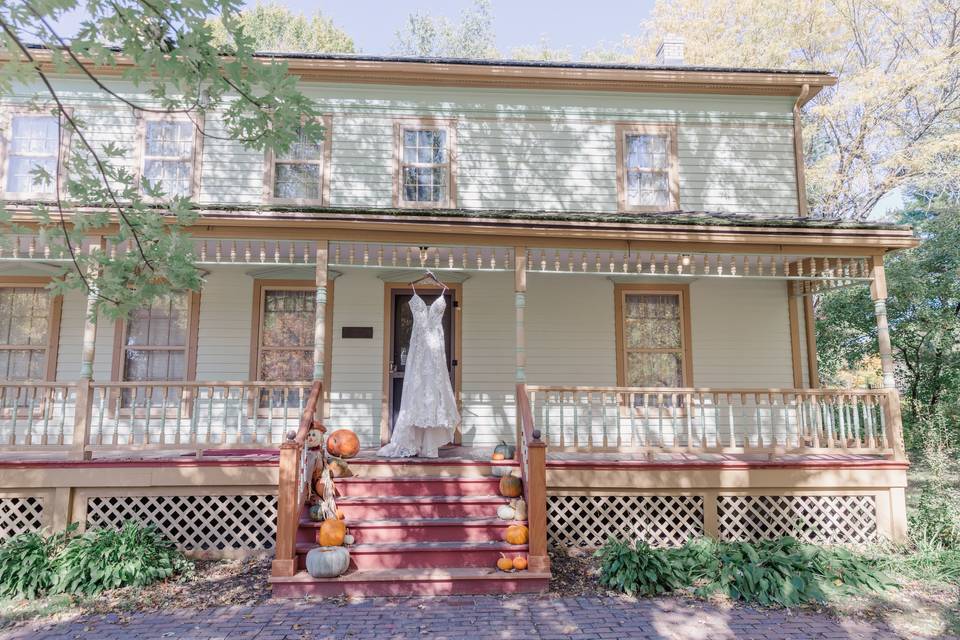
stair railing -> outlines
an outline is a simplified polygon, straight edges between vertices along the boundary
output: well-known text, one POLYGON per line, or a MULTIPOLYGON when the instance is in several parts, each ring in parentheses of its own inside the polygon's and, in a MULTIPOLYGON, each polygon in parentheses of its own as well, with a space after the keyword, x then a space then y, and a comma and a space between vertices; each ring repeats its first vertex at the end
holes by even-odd
POLYGON ((288 433, 286 441, 280 446, 275 557, 272 563, 271 572, 274 577, 290 577, 296 573, 296 536, 302 507, 308 496, 314 458, 308 455, 308 451, 305 443, 308 432, 313 428, 318 407, 322 404, 323 392, 322 381, 314 381, 297 431, 288 433))
POLYGON ((517 454, 522 476, 524 496, 527 506, 529 536, 528 565, 531 571, 547 572, 551 566, 547 550, 546 483, 546 445, 541 438, 541 433, 534 426, 526 385, 520 382, 516 386, 516 410, 518 441, 517 454))

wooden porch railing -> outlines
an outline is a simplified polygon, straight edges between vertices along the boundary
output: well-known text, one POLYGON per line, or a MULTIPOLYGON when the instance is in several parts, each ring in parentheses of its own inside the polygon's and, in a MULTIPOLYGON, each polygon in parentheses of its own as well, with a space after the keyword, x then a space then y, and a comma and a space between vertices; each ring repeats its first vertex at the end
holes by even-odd
POLYGON ((888 390, 657 388, 615 387, 527 386, 534 423, 545 432, 546 444, 554 450, 595 452, 599 451, 761 453, 834 453, 843 452, 904 457, 896 391, 888 390))
POLYGON ((296 537, 301 510, 309 494, 310 477, 312 470, 305 441, 309 430, 314 426, 318 406, 322 406, 323 386, 321 381, 315 381, 312 385, 297 431, 287 434, 287 439, 280 447, 278 490, 278 499, 275 556, 272 563, 271 574, 276 577, 290 577, 296 573, 296 537))
POLYGON ((519 382, 516 387, 518 438, 517 454, 522 474, 524 496, 527 506, 529 537, 528 563, 530 571, 549 572, 550 564, 547 548, 546 479, 546 445, 541 439, 540 431, 535 429, 530 408, 528 393, 525 384, 519 382))
POLYGON ((102 450, 192 450, 221 449, 253 446, 278 447, 288 430, 297 426, 303 416, 312 382, 94 382, 82 380, 75 383, 0 381, 0 450, 65 450, 80 458, 102 450))

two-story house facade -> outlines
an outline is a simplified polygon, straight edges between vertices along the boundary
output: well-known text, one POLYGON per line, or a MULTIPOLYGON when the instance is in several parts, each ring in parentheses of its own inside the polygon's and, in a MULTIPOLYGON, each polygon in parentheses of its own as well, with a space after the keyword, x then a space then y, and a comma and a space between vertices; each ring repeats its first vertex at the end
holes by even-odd
MULTIPOLYGON (((52 298, 42 289, 64 259, 45 250, 41 234, 19 235, 0 258, 0 378, 1 500, 31 517, 9 516, 8 531, 43 525, 113 526, 128 516, 158 522, 185 548, 208 553, 277 547, 273 581, 278 593, 389 593, 396 586, 438 592, 540 588, 549 570, 545 546, 594 546, 610 535, 630 535, 669 545, 692 535, 746 538, 793 534, 818 542, 903 538, 905 467, 885 314, 884 253, 916 244, 909 228, 818 220, 807 217, 799 109, 835 79, 829 73, 652 65, 630 66, 296 55, 286 61, 323 115, 324 141, 298 144, 285 156, 254 152, 229 139, 214 112, 202 121, 133 115, 77 77, 60 77, 58 90, 97 142, 131 147, 130 169, 192 199, 201 213, 193 232, 202 290, 179 293, 120 322, 88 318, 83 293, 52 298), (444 320, 449 373, 462 418, 454 444, 438 461, 386 461, 371 452, 389 438, 402 396, 414 290, 429 301, 441 293, 448 299, 444 320), (298 524, 308 457, 304 440, 313 421, 356 432, 364 449, 342 504, 358 536, 350 579, 311 582, 296 570, 310 544, 310 523, 298 524), (817 292, 840 286, 870 286, 876 300, 885 389, 821 390, 817 373, 812 300, 817 292), (501 440, 520 445, 515 466, 526 482, 530 546, 504 548, 497 535, 496 500, 483 504, 491 450, 501 440), (487 569, 503 551, 530 554, 530 579, 496 580, 487 569), (237 512, 240 531, 225 531, 211 513, 225 506, 237 512), (423 566, 477 570, 425 578, 423 566), (440 477, 459 479, 452 489, 429 483, 440 477)), ((29 167, 56 162, 60 141, 56 119, 28 105, 36 88, 23 87, 0 101, 0 187, 8 208, 28 227, 30 202, 51 197, 31 183, 29 167)), ((91 236, 83 250, 111 250, 110 239, 91 236)))

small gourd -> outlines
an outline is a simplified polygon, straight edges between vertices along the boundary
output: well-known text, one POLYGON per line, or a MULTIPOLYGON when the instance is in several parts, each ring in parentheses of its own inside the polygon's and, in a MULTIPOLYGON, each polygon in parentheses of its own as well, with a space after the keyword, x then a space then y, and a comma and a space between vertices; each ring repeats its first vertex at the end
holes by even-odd
POLYGON ((337 546, 343 545, 346 532, 346 526, 344 521, 333 518, 327 518, 322 523, 317 535, 317 540, 318 544, 324 547, 337 546))
POLYGON ((514 518, 517 520, 527 520, 527 506, 525 501, 523 497, 519 497, 510 503, 513 508, 515 513, 514 518))
POLYGON ((319 547, 310 550, 307 554, 305 561, 307 571, 313 578, 333 578, 341 575, 347 570, 350 560, 349 552, 344 547, 319 547))
POLYGON ((522 556, 515 556, 512 561, 512 565, 513 569, 520 571, 527 569, 528 563, 526 557, 522 556))
POLYGON ((318 522, 324 520, 324 516, 323 505, 320 503, 315 503, 310 506, 308 514, 311 521, 318 522))
POLYGON ((515 448, 513 445, 509 445, 502 439, 499 444, 495 447, 494 452, 495 455, 499 453, 503 455, 503 459, 512 459, 515 454, 515 448))
POLYGON ((350 545, 354 544, 355 540, 354 536, 350 534, 348 534, 344 536, 344 545, 350 545))
POLYGON ((504 557, 502 557, 497 560, 497 567, 502 571, 507 572, 513 570, 513 563, 511 559, 504 557))
POLYGON ((510 498, 516 498, 520 496, 522 492, 522 480, 516 476, 510 475, 501 477, 499 484, 499 491, 502 496, 510 498))
POLYGON ((491 459, 494 461, 501 461, 505 459, 505 458, 504 454, 500 453, 494 453, 491 459))
POLYGON ((504 534, 504 538, 507 543, 514 545, 520 545, 527 544, 529 537, 529 533, 528 528, 524 525, 511 525, 506 530, 504 534))
POLYGON ((514 507, 507 505, 501 505, 497 511, 497 515, 500 519, 505 520, 514 520, 516 515, 514 507))
POLYGON ((352 477, 353 473, 346 461, 335 457, 330 459, 328 465, 330 469, 332 477, 337 478, 343 478, 352 477))

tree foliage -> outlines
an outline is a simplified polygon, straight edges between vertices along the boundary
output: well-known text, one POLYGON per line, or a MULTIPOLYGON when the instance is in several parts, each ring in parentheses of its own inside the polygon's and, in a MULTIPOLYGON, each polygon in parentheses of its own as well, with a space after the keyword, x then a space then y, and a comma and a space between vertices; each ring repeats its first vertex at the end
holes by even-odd
MULTIPOLYGON (((889 297, 887 305, 899 387, 904 391, 907 411, 913 414, 943 410, 956 419, 960 405, 960 208, 953 202, 940 199, 928 204, 921 200, 901 214, 901 221, 914 224, 923 241, 917 248, 892 254, 886 261, 889 297)), ((823 296, 818 304, 817 337, 822 372, 834 381, 841 370, 862 367, 877 350, 874 310, 868 291, 861 287, 836 291, 823 296)))
MULTIPOLYGON (((324 17, 319 10, 310 17, 295 13, 281 4, 257 2, 254 7, 240 12, 236 19, 248 37, 252 38, 254 45, 258 50, 276 52, 331 53, 355 53, 354 40, 344 31, 336 26, 330 18, 324 17)), ((223 20, 210 20, 215 46, 225 47, 233 44, 233 37, 223 20)))
POLYGON ((865 219, 884 195, 899 188, 921 189, 935 194, 956 196, 960 191, 960 2, 956 0, 877 0, 873 2, 771 0, 760 4, 751 0, 658 0, 640 35, 632 39, 633 60, 651 61, 658 41, 666 34, 682 35, 686 43, 685 60, 688 64, 825 70, 837 73, 838 86, 823 90, 804 110, 808 193, 814 214, 836 218, 865 219))
POLYGON ((491 5, 489 0, 475 0, 472 7, 463 11, 458 22, 454 22, 443 16, 433 16, 428 13, 419 11, 409 15, 406 24, 396 32, 396 40, 393 48, 396 54, 426 57, 457 57, 483 59, 498 58, 491 5))
POLYGON ((110 316, 121 316, 175 290, 199 290, 202 276, 193 265, 192 245, 186 232, 195 219, 195 208, 187 197, 170 197, 159 185, 139 176, 131 166, 132 150, 123 143, 92 138, 89 125, 73 112, 58 90, 57 75, 71 73, 86 83, 88 90, 137 115, 189 117, 198 137, 222 137, 255 149, 287 150, 300 129, 313 140, 323 137, 314 105, 298 90, 284 63, 255 59, 257 45, 238 16, 238 0, 17 0, 0 5, 0 46, 7 58, 0 67, 0 96, 30 96, 33 104, 59 118, 61 135, 71 135, 70 149, 57 164, 56 176, 37 168, 33 181, 56 187, 53 203, 0 204, 0 237, 25 231, 14 216, 27 208, 48 244, 72 257, 72 263, 51 285, 58 290, 80 288, 94 294, 94 313, 103 310, 110 316), (54 27, 63 15, 74 10, 86 15, 75 35, 68 40, 54 27), (111 241, 113 251, 78 251, 85 236, 101 234, 111 241), (209 19, 213 14, 234 37, 229 45, 216 45, 209 19), (224 135, 209 133, 203 123, 215 118, 224 135), (135 93, 119 87, 121 83, 134 86, 135 93))

